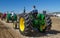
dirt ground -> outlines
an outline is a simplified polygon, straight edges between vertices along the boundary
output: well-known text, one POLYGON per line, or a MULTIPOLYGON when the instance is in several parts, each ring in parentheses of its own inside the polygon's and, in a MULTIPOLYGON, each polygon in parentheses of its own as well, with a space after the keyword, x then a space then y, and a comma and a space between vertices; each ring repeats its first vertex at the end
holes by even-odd
POLYGON ((5 21, 1 21, 0 19, 0 38, 60 38, 60 17, 51 17, 52 21, 52 26, 51 31, 44 33, 37 33, 39 32, 34 33, 29 36, 24 36, 20 34, 19 29, 13 29, 13 24, 11 23, 6 23, 5 21))

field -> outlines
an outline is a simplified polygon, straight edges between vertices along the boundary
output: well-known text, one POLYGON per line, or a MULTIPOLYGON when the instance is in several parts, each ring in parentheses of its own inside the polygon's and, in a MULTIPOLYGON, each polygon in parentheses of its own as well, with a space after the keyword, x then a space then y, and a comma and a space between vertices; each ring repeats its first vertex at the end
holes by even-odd
POLYGON ((5 21, 1 21, 0 19, 0 38, 60 38, 60 17, 51 17, 52 21, 52 26, 51 31, 44 33, 40 33, 34 32, 36 33, 30 33, 30 36, 24 36, 20 34, 19 29, 15 29, 13 28, 13 24, 11 23, 6 23, 5 21))

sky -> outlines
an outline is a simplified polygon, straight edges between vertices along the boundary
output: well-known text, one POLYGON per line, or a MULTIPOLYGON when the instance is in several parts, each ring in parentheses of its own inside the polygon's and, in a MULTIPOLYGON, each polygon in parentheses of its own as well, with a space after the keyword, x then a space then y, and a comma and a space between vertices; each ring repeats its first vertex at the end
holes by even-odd
POLYGON ((0 12, 3 12, 10 11, 8 12, 13 11, 17 13, 22 13, 25 6, 26 10, 26 12, 31 12, 29 11, 33 10, 33 5, 35 5, 37 10, 40 12, 44 10, 51 12, 60 12, 60 0, 0 0, 0 12))

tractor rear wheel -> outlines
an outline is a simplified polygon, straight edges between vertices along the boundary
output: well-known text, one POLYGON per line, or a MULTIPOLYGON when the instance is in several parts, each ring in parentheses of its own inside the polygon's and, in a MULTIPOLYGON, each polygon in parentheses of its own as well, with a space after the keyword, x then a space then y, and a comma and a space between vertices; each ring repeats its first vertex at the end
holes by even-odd
POLYGON ((28 35, 30 31, 30 21, 29 14, 27 14, 25 13, 24 15, 20 16, 19 21, 19 30, 22 35, 28 35))
POLYGON ((46 15, 45 20, 46 20, 45 24, 46 22, 46 26, 44 30, 42 31, 45 32, 50 31, 52 26, 52 22, 49 16, 46 15))

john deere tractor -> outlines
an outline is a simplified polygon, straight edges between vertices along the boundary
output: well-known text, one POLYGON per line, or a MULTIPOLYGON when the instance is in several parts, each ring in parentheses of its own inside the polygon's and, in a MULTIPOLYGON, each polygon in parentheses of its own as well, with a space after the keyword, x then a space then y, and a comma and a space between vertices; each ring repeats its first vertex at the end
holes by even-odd
MULTIPOLYGON (((25 13, 21 15, 20 15, 19 19, 19 23, 18 27, 19 25, 19 30, 21 34, 26 35, 33 30, 34 31, 36 31, 43 32, 43 33, 49 31, 51 28, 51 23, 52 25, 50 17, 46 14, 40 14, 40 13, 36 15, 38 16, 35 17, 31 14, 33 13, 25 13), (36 29, 37 30, 35 30, 35 29, 36 29)), ((17 25, 16 22, 15 24, 17 25)))
POLYGON ((6 22, 8 23, 10 21, 15 22, 13 21, 17 21, 17 15, 15 13, 12 17, 10 13, 9 12, 6 16, 6 22))

